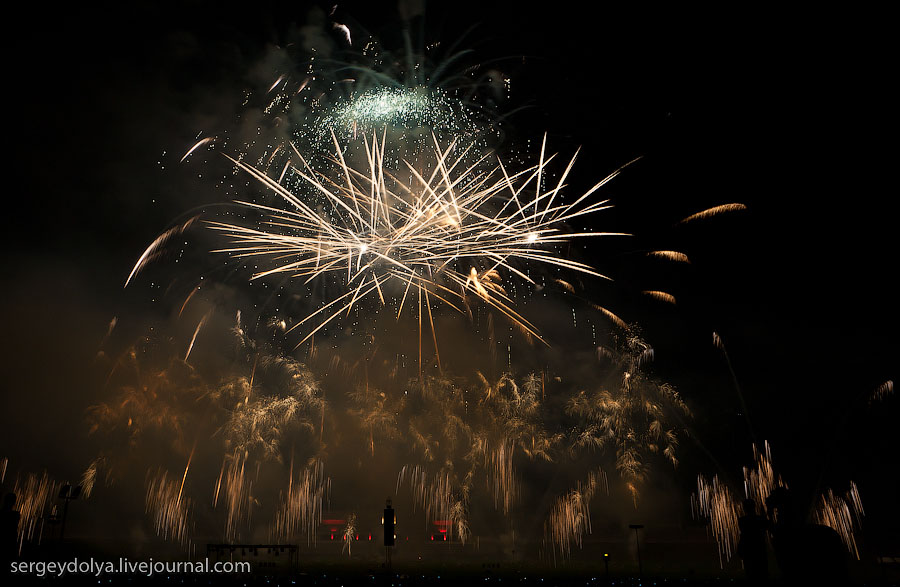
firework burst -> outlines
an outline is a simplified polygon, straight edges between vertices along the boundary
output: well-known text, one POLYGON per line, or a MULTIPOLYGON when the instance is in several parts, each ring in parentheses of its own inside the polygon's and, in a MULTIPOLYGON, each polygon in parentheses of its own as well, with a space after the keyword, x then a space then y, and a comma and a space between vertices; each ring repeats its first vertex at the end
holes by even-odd
POLYGON ((502 163, 485 168, 486 155, 467 167, 460 154, 454 155, 455 144, 443 149, 435 138, 432 170, 425 173, 406 161, 404 169, 388 169, 384 163, 384 139, 364 139, 367 165, 360 170, 347 163, 335 138, 334 174, 314 170, 297 152, 302 167, 293 169, 305 181, 310 197, 297 196, 265 173, 235 160, 235 164, 279 196, 285 206, 278 208, 250 202, 238 202, 259 214, 256 226, 209 221, 211 229, 224 233, 232 245, 218 250, 236 257, 270 261, 269 268, 255 272, 253 279, 284 273, 304 283, 327 280, 338 287, 331 299, 292 326, 306 331, 298 346, 364 299, 376 299, 383 305, 394 304, 399 317, 405 307, 416 306, 421 333, 423 319, 433 327, 432 303, 443 303, 462 313, 469 292, 509 318, 524 331, 542 341, 536 327, 517 312, 513 301, 498 284, 500 273, 534 284, 522 266, 531 263, 605 277, 588 265, 560 256, 554 247, 578 238, 622 234, 605 232, 568 232, 566 224, 609 207, 608 201, 592 201, 590 196, 619 173, 615 171, 575 200, 564 204, 561 192, 575 160, 574 156, 554 187, 543 189, 548 161, 543 146, 538 164, 510 174, 502 163))

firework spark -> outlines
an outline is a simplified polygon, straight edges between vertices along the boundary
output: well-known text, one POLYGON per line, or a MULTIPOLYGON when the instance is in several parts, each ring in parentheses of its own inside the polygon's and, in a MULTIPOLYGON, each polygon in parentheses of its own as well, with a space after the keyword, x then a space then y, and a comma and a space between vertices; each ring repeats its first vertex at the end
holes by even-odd
POLYGON ((352 542, 357 534, 357 516, 355 513, 351 513, 348 517, 347 521, 342 534, 342 553, 345 549, 349 557, 351 554, 351 550, 352 542))
POLYGON ((641 292, 657 300, 674 305, 676 304, 676 298, 672 295, 668 293, 663 291, 653 290, 648 290, 641 292))
MULTIPOLYGON (((202 146, 207 144, 213 141, 215 139, 212 137, 206 137, 199 141, 187 151, 180 161, 180 162, 184 162, 193 152, 202 146)), ((275 85, 277 85, 277 81, 275 85)))
POLYGON ((683 224, 697 220, 705 219, 725 213, 745 210, 747 209, 746 205, 739 203, 730 203, 712 207, 697 213, 691 215, 681 220, 678 224, 683 224))
POLYGON ((107 465, 106 458, 101 456, 94 459, 83 473, 81 478, 82 496, 86 499, 91 496, 99 474, 107 465))
POLYGON ((124 287, 127 287, 132 280, 143 268, 148 263, 160 256, 165 245, 171 238, 186 231, 199 216, 194 216, 186 221, 165 231, 152 241, 139 258, 125 282, 124 287))
POLYGON ((892 380, 887 380, 878 386, 871 395, 869 401, 872 402, 881 401, 892 394, 894 390, 894 384, 892 380))
POLYGON ((648 256, 657 257, 669 260, 675 262, 690 264, 690 260, 686 254, 677 251, 667 250, 659 250, 653 251, 647 253, 648 256))

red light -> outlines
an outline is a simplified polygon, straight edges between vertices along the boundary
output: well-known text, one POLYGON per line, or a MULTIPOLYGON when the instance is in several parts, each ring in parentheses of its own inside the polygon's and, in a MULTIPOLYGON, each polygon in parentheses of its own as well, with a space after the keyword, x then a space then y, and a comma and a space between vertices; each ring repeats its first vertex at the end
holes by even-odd
POLYGON ((434 536, 433 535, 429 538, 433 541, 434 540, 434 536))
POLYGON ((358 541, 359 539, 359 535, 356 535, 355 539, 358 541))
POLYGON ((334 536, 335 535, 331 534, 330 539, 333 540, 334 540, 334 536))
POLYGON ((372 537, 370 533, 368 536, 368 540, 371 541, 372 539, 372 537))
POLYGON ((445 534, 443 537, 444 542, 445 541, 447 540, 447 536, 445 534))

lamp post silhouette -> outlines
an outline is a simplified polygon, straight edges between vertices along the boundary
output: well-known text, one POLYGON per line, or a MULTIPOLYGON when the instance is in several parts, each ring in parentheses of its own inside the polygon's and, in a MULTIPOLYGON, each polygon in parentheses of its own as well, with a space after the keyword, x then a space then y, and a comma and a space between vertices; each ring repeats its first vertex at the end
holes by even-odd
POLYGON ((64 536, 69 502, 77 499, 80 495, 82 488, 80 485, 76 486, 66 484, 61 487, 58 498, 64 500, 63 514, 62 516, 60 536, 60 542, 64 541, 64 536))
POLYGON ((644 528, 644 526, 640 524, 632 524, 628 527, 634 530, 635 536, 635 540, 637 552, 637 556, 639 571, 639 575, 642 575, 642 563, 640 550, 639 543, 638 530, 644 528))
POLYGON ((386 562, 387 571, 391 569, 391 550, 395 543, 395 537, 396 516, 390 497, 386 501, 386 508, 384 509, 382 521, 384 532, 384 539, 386 562))

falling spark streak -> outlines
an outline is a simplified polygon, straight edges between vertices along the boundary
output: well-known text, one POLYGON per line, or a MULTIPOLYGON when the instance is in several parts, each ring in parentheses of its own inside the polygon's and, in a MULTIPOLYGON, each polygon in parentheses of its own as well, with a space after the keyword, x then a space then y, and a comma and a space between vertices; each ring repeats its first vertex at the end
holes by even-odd
POLYGON ((561 279, 557 279, 554 281, 558 284, 563 287, 563 288, 566 292, 574 294, 575 293, 575 289, 574 288, 570 283, 565 281, 561 279))
MULTIPOLYGON (((756 451, 756 435, 750 417, 750 412, 733 366, 723 340, 719 334, 713 331, 713 342, 715 347, 722 351, 724 356, 741 406, 741 410, 744 416, 750 436, 753 440, 754 446, 754 451, 756 451)), ((766 443, 766 449, 768 452, 768 446, 766 443)))
POLYGON ((81 478, 82 492, 83 498, 88 499, 91 495, 94 488, 99 470, 105 463, 105 459, 102 457, 98 457, 91 462, 88 467, 83 473, 81 478))
POLYGON ((170 238, 187 230, 200 215, 191 218, 180 225, 170 228, 155 238, 139 258, 128 277, 123 287, 127 287, 132 279, 143 267, 150 259, 154 258, 159 250, 170 238))
POLYGON ((320 460, 316 460, 304 469, 295 477, 292 458, 290 475, 287 493, 282 495, 282 504, 275 517, 273 532, 274 536, 282 540, 294 539, 299 532, 306 535, 307 543, 313 543, 315 539, 315 530, 321 522, 330 493, 331 481, 324 473, 324 468, 320 460))
POLYGON ((747 209, 746 205, 739 203, 731 203, 713 207, 691 215, 681 220, 678 224, 682 224, 697 220, 704 219, 724 213, 745 210, 747 209))
POLYGON ((420 297, 434 298, 462 313, 467 290, 506 316, 524 332, 544 342, 536 328, 513 309, 513 301, 498 288, 485 287, 482 276, 494 280, 500 269, 533 284, 532 279, 516 264, 533 262, 609 279, 588 265, 559 256, 552 247, 574 239, 624 234, 604 232, 566 232, 561 224, 609 208, 608 201, 587 202, 587 198, 621 171, 621 167, 570 204, 556 201, 574 161, 574 156, 557 184, 545 191, 540 184, 549 160, 543 147, 538 164, 510 176, 501 163, 492 169, 481 168, 487 156, 464 168, 465 149, 458 157, 451 156, 455 142, 442 149, 434 137, 432 172, 423 174, 409 162, 405 162, 412 183, 404 183, 384 166, 385 136, 364 140, 368 167, 357 170, 344 159, 338 140, 333 135, 338 178, 312 168, 294 147, 300 166, 290 169, 336 213, 327 217, 262 171, 229 156, 232 162, 276 194, 287 205, 284 209, 251 202, 236 202, 262 214, 258 228, 208 220, 207 226, 226 235, 232 246, 215 250, 238 258, 263 257, 274 261, 271 267, 257 271, 252 280, 281 272, 310 281, 345 276, 348 290, 294 325, 293 329, 320 315, 300 344, 369 295, 376 295, 385 304, 384 285, 398 281, 405 290, 396 313, 399 318, 410 289, 414 287, 420 297), (535 197, 523 203, 518 197, 531 185, 535 197), (477 266, 490 267, 482 274, 477 266))
POLYGON ((597 490, 603 487, 608 495, 608 483, 605 472, 601 471, 591 472, 585 484, 579 482, 577 487, 556 501, 544 526, 544 545, 549 544, 554 563, 558 555, 564 560, 569 557, 572 546, 582 547, 583 535, 591 532, 590 511, 590 502, 597 490))
POLYGON ((268 90, 267 93, 270 93, 284 80, 285 76, 283 73, 272 85, 268 90))
POLYGON ((189 544, 192 527, 191 521, 192 501, 188 498, 183 496, 183 487, 187 472, 187 467, 180 483, 175 479, 169 479, 166 471, 160 470, 157 474, 148 484, 145 501, 147 513, 152 515, 157 534, 166 540, 170 539, 185 547, 189 544))
POLYGON ((628 328, 627 324, 618 316, 609 310, 603 307, 596 304, 592 304, 593 308, 599 311, 608 318, 620 328, 624 330, 628 328))
POLYGON ((859 561, 860 556, 856 540, 856 529, 864 513, 856 484, 851 482, 851 487, 845 496, 836 496, 831 489, 827 489, 825 493, 820 496, 816 505, 815 516, 817 523, 827 526, 835 530, 850 553, 859 561))
POLYGON ((657 300, 675 305, 676 304, 676 300, 674 296, 666 292, 653 290, 646 290, 641 292, 657 300))
POLYGON ((892 394, 894 390, 894 385, 893 380, 887 380, 877 387, 874 391, 870 397, 870 403, 875 401, 879 401, 883 400, 888 396, 892 394))
MULTIPOLYGON (((725 562, 732 558, 740 539, 739 516, 753 512, 745 512, 733 492, 716 476, 710 481, 700 474, 697 481, 697 492, 691 496, 692 516, 708 519, 719 550, 720 566, 724 567, 725 562)), ((816 523, 831 527, 837 532, 848 551, 858 559, 859 555, 856 540, 856 534, 862 518, 865 514, 856 484, 851 481, 849 491, 843 496, 836 496, 830 488, 818 496, 815 503, 814 518, 816 523)), ((755 467, 745 467, 743 471, 743 496, 753 500, 761 510, 775 522, 777 513, 767 509, 770 496, 774 496, 780 490, 787 490, 787 486, 773 469, 770 445, 766 442, 762 451, 753 445, 755 467)))
POLYGON ((60 483, 51 480, 46 471, 40 477, 29 473, 23 481, 17 477, 12 491, 17 497, 16 505, 19 513, 19 519, 18 532, 15 537, 17 552, 21 555, 22 549, 26 541, 40 541, 45 516, 55 509, 53 502, 61 487, 60 483))
POLYGON ((206 137, 197 142, 191 149, 189 149, 181 159, 180 162, 184 162, 195 150, 204 145, 214 140, 214 137, 206 137))
POLYGON ((341 31, 348 44, 348 45, 352 45, 350 30, 347 25, 335 22, 333 25, 333 29, 341 31))
POLYGON ((182 314, 187 305, 194 295, 199 291, 199 287, 195 287, 197 288, 192 289, 190 294, 186 298, 179 311, 178 315, 180 318, 182 314))
POLYGON ((652 251, 647 253, 647 256, 660 257, 675 262, 690 264, 689 257, 685 254, 677 251, 667 250, 659 250, 657 251, 652 251))
POLYGON ((108 327, 107 331, 100 343, 99 347, 102 348, 111 335, 116 326, 118 321, 117 317, 114 316, 111 320, 108 327))
POLYGON ((726 485, 719 480, 718 476, 714 476, 712 481, 707 481, 703 475, 699 475, 697 483, 698 488, 697 493, 691 496, 691 509, 695 518, 703 517, 709 519, 713 535, 717 542, 720 566, 724 568, 724 562, 730 560, 738 542, 740 534, 738 520, 740 513, 740 507, 736 499, 726 485))
POLYGON ((186 353, 184 358, 184 362, 187 362, 193 348, 195 342, 200 330, 212 312, 208 312, 207 314, 202 317, 197 326, 194 332, 186 353))

